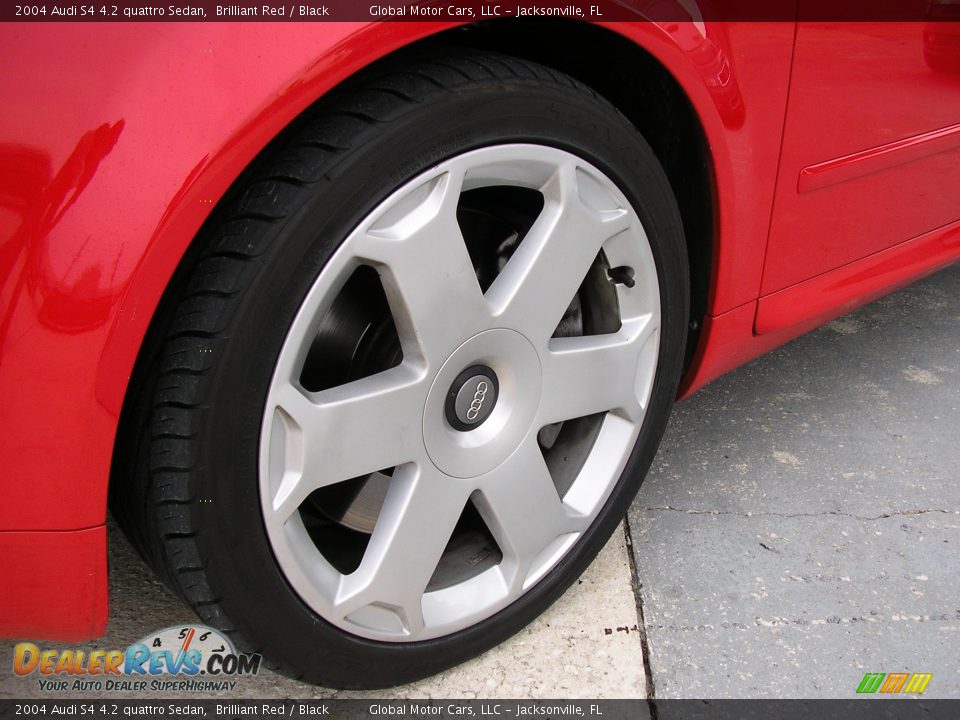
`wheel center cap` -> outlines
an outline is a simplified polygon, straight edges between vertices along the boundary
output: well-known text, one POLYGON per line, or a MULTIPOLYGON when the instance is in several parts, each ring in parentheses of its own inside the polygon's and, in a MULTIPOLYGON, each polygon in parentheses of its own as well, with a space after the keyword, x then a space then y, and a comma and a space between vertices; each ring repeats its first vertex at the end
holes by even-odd
POLYGON ((447 395, 445 406, 445 414, 450 425, 460 431, 469 431, 481 425, 491 414, 496 404, 499 393, 499 382, 493 370, 484 365, 474 365, 461 372, 453 382, 447 395))
POLYGON ((497 467, 515 451, 534 426, 541 399, 542 376, 539 356, 531 343, 517 331, 498 328, 481 332, 463 342, 439 368, 427 396, 422 415, 424 448, 435 467, 450 476, 460 478, 477 477, 497 467))

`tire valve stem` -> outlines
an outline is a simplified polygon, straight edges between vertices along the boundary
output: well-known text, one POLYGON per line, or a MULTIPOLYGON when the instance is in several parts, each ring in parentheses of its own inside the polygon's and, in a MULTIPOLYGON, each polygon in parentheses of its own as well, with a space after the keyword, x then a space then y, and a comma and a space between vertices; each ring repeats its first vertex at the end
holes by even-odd
POLYGON ((628 266, 619 266, 607 269, 608 278, 614 283, 618 285, 624 285, 628 288, 632 288, 635 286, 634 269, 628 266))

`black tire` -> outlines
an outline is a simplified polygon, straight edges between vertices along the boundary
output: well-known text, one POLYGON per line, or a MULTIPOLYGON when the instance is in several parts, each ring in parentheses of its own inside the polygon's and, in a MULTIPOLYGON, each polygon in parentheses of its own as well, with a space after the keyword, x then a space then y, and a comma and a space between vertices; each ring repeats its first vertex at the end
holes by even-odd
POLYGON ((157 572, 195 609, 202 621, 229 634, 242 650, 260 652, 283 673, 313 683, 342 688, 378 688, 415 680, 469 659, 515 633, 543 611, 586 569, 623 517, 652 461, 674 400, 684 354, 689 299, 687 259, 679 213, 666 176, 648 145, 617 110, 584 85, 542 66, 504 56, 458 53, 420 58, 373 74, 324 100, 262 155, 220 206, 192 248, 167 295, 142 352, 122 422, 110 502, 123 529, 157 572), (266 393, 285 332, 311 284, 344 237, 379 202, 409 178, 445 158, 468 149, 504 142, 529 142, 559 147, 582 157, 614 179, 633 204, 648 234, 659 274, 662 321, 658 368, 644 423, 628 464, 597 520, 561 562, 513 605, 481 623, 442 638, 414 643, 381 643, 351 635, 322 620, 301 601, 277 566, 263 527, 258 488, 258 444, 266 393))

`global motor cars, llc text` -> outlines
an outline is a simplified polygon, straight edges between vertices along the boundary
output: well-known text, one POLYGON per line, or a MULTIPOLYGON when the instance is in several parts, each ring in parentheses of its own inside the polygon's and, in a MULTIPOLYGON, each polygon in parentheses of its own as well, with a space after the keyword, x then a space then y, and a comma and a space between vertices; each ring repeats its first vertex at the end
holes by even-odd
POLYGON ((370 716, 407 717, 439 716, 445 713, 447 717, 456 716, 486 717, 509 716, 517 717, 530 716, 555 718, 560 717, 583 717, 604 715, 598 704, 590 704, 587 709, 580 703, 575 702, 551 704, 534 701, 514 704, 502 703, 465 703, 433 704, 409 703, 371 704, 368 709, 370 716))

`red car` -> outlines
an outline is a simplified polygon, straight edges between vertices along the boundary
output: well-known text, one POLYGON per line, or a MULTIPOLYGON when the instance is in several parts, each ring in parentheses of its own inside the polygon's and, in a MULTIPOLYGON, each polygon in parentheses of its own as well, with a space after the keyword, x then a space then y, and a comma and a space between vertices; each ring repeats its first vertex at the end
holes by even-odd
POLYGON ((498 643, 540 613, 583 571, 620 521, 654 456, 673 402, 734 367, 835 316, 960 258, 960 75, 928 66, 932 33, 921 12, 915 22, 717 22, 695 18, 642 22, 329 23, 7 24, 0 29, 5 68, 0 78, 0 454, 5 464, 0 516, 0 635, 78 641, 102 634, 107 618, 107 506, 140 552, 206 623, 307 681, 349 687, 385 686, 434 673, 498 643))

